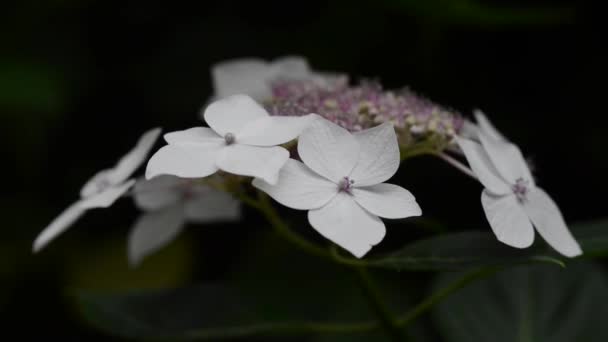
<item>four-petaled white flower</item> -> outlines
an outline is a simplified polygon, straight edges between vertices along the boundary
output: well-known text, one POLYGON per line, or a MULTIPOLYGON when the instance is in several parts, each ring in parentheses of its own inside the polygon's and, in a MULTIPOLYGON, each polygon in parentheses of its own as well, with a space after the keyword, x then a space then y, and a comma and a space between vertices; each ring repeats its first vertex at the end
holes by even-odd
POLYGON ((159 250, 175 239, 188 222, 197 223, 205 223, 221 221, 237 221, 240 217, 240 203, 228 193, 217 190, 205 184, 196 183, 196 181, 165 175, 149 180, 139 180, 134 187, 134 197, 136 205, 145 212, 137 221, 130 233, 128 243, 128 254, 131 265, 136 266, 147 256, 159 250))
POLYGON ((399 166, 399 149, 393 126, 388 123, 366 130, 352 134, 343 128, 323 119, 315 120, 300 136, 298 146, 298 153, 304 164, 291 158, 281 170, 277 185, 272 185, 260 179, 254 179, 253 186, 267 193, 278 202, 293 209, 308 210, 308 222, 321 234, 357 257, 362 257, 385 237, 385 225, 377 216, 394 219, 421 215, 421 210, 410 192, 397 185, 383 183, 395 174, 399 166))
POLYGON ((103 170, 99 172, 90 180, 85 184, 80 193, 81 199, 71 205, 40 233, 36 239, 33 246, 33 251, 36 252, 43 248, 52 240, 62 233, 89 209, 96 208, 105 208, 110 206, 133 186, 135 179, 128 179, 132 174, 144 161, 161 132, 161 128, 155 128, 144 133, 134 148, 120 160, 114 168, 103 170))
POLYGON ((215 99, 219 99, 238 94, 247 94, 257 101, 262 102, 268 99, 272 96, 271 89, 269 82, 279 79, 305 79, 314 75, 309 66, 305 58, 297 56, 285 56, 274 60, 270 62, 257 58, 244 58, 224 61, 212 66, 211 72, 213 85, 215 93, 215 99))
POLYGON ((519 248, 529 247, 534 241, 534 227, 547 243, 560 253, 569 257, 579 256, 582 252, 580 246, 571 234, 558 207, 545 191, 537 187, 527 164, 518 147, 505 139, 491 124, 481 112, 476 112, 479 128, 476 135, 481 143, 465 138, 459 138, 458 143, 474 173, 485 188, 482 194, 482 204, 487 218, 494 233, 499 240, 508 245, 519 248))
POLYGON ((204 116, 205 120, 210 127, 197 127, 182 131, 168 133, 164 137, 168 144, 155 153, 148 163, 146 173, 147 179, 164 174, 173 175, 183 178, 199 178, 208 176, 220 170, 234 174, 261 178, 270 183, 275 183, 280 169, 289 158, 289 152, 284 148, 276 145, 283 144, 297 137, 317 116, 312 114, 300 117, 283 117, 271 116, 251 98, 245 95, 234 95, 210 104, 205 111, 204 116))

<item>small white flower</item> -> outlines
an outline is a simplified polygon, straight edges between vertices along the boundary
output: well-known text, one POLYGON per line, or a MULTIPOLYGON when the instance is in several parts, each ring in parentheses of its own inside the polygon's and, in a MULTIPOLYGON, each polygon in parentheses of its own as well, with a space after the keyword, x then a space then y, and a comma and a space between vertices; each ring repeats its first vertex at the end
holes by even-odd
POLYGON ((175 239, 188 222, 197 223, 206 223, 220 221, 237 221, 240 217, 240 203, 229 194, 215 189, 207 185, 197 183, 193 181, 172 176, 161 176, 150 180, 142 180, 137 182, 134 188, 134 197, 136 205, 146 212, 136 222, 130 233, 128 243, 128 254, 131 265, 136 266, 147 256, 161 249, 175 239))
POLYGON ((36 252, 40 250, 44 247, 52 240, 69 228, 78 218, 84 214, 86 210, 94 208, 105 208, 111 205, 134 185, 135 180, 129 178, 136 169, 142 164, 161 132, 161 128, 155 128, 144 133, 136 145, 129 153, 122 157, 114 168, 103 170, 99 172, 90 180, 85 184, 80 193, 81 199, 71 205, 40 233, 36 239, 33 246, 33 251, 36 252))
POLYGON ((272 94, 269 82, 279 78, 300 79, 309 77, 312 73, 307 62, 303 57, 293 56, 285 56, 277 59, 271 62, 256 58, 246 58, 230 60, 219 63, 213 66, 211 70, 213 86, 215 91, 215 99, 219 99, 238 94, 247 94, 257 101, 260 102, 270 98, 272 94))
POLYGON ((360 258, 383 239, 385 232, 385 226, 378 216, 395 219, 421 215, 421 211, 412 194, 400 186, 383 183, 395 174, 399 166, 399 149, 393 126, 388 123, 352 134, 342 128, 322 118, 313 122, 307 130, 299 137, 298 152, 304 163, 290 159, 280 173, 278 182, 275 186, 257 178, 253 182, 254 186, 267 193, 278 202, 293 209, 308 210, 308 219, 313 228, 327 238, 360 258))
POLYGON ((277 146, 296 138, 317 116, 311 115, 299 117, 285 117, 271 116, 251 98, 245 95, 234 95, 210 104, 205 111, 204 116, 205 120, 210 127, 197 127, 182 131, 168 133, 164 137, 168 144, 155 153, 148 162, 146 173, 147 179, 164 174, 173 175, 183 178, 195 178, 206 177, 220 170, 234 174, 261 178, 270 183, 275 183, 280 169, 289 158, 289 153, 285 148, 277 146))
POLYGON ((513 247, 522 248, 530 247, 534 240, 534 227, 549 245, 565 256, 572 257, 582 254, 581 248, 571 234, 558 207, 550 197, 540 188, 536 186, 529 168, 518 147, 505 139, 491 124, 483 114, 476 113, 479 126, 477 136, 481 144, 467 138, 459 138, 458 143, 464 154, 472 170, 485 188, 482 194, 482 205, 491 227, 497 238, 504 243, 513 247))

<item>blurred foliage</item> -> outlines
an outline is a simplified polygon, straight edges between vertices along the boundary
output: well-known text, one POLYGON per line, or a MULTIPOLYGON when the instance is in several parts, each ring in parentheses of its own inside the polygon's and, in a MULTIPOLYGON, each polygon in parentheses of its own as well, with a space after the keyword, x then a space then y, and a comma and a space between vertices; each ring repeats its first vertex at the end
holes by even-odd
MULTIPOLYGON (((446 342, 483 342, 540 341, 563 342, 576 341, 599 342, 608 340, 608 330, 605 325, 605 318, 608 313, 608 308, 605 304, 608 300, 608 279, 603 269, 591 263, 572 263, 566 270, 548 266, 524 266, 501 272, 492 277, 474 283, 454 294, 438 305, 435 311, 434 318, 446 342)), ((440 288, 459 275, 446 273, 437 280, 436 288, 440 288)))

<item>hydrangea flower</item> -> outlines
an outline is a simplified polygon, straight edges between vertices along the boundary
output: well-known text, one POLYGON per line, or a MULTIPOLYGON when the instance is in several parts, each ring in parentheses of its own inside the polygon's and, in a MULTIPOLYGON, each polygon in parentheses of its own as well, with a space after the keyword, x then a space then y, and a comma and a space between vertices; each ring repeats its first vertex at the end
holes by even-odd
POLYGON ((111 205, 131 188, 136 181, 129 178, 136 169, 142 164, 161 132, 161 128, 155 128, 144 133, 136 145, 130 152, 120 159, 116 166, 110 169, 103 170, 99 172, 85 184, 80 193, 81 198, 76 202, 71 205, 43 230, 36 239, 33 246, 33 251, 36 252, 43 248, 52 240, 62 233, 84 214, 86 210, 94 208, 105 208, 111 205))
POLYGON ((128 254, 131 265, 136 266, 147 256, 167 245, 176 238, 188 222, 197 223, 205 223, 221 221, 237 221, 240 217, 240 203, 229 194, 192 180, 169 176, 160 176, 150 180, 142 180, 137 182, 134 188, 134 199, 137 206, 145 212, 136 222, 130 233, 128 243, 128 254))
POLYGON ((477 116, 479 125, 477 133, 480 143, 466 138, 459 138, 458 143, 474 173, 485 188, 482 194, 482 205, 490 225, 498 240, 513 247, 520 248, 530 247, 534 240, 534 227, 547 243, 560 253, 568 257, 574 257, 582 254, 582 250, 570 232, 558 207, 548 194, 536 185, 529 168, 519 148, 505 139, 491 124, 483 114, 478 111, 477 116))
POLYGON ((395 219, 421 215, 421 210, 412 194, 404 188, 393 184, 383 183, 395 174, 399 166, 399 151, 396 135, 393 126, 388 123, 352 134, 343 128, 324 119, 314 121, 300 136, 298 146, 298 154, 304 163, 291 158, 281 170, 277 184, 273 185, 260 179, 254 179, 253 185, 268 194, 278 202, 293 209, 308 210, 308 220, 312 227, 325 237, 360 258, 383 239, 385 232, 385 225, 379 217, 395 219))
POLYGON ((297 137, 316 116, 310 115, 296 118, 286 117, 272 117, 250 97, 245 95, 233 95, 210 104, 205 111, 204 116, 205 120, 210 127, 197 127, 186 130, 166 134, 164 138, 168 144, 155 153, 148 163, 146 173, 148 179, 165 174, 186 178, 197 178, 209 176, 220 170, 234 174, 261 178, 270 183, 275 183, 280 169, 289 158, 289 152, 284 148, 276 145, 283 144, 297 137))

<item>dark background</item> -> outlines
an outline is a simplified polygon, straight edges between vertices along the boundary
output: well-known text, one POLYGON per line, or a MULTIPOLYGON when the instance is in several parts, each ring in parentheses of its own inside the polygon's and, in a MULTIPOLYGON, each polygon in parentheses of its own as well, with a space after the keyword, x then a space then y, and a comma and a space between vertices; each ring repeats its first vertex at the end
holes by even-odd
MULTIPOLYGON (((31 256, 31 243, 42 228, 76 198, 81 186, 96 171, 110 166, 150 127, 161 126, 167 131, 199 125, 197 113, 211 93, 209 65, 229 58, 255 56, 269 59, 288 54, 305 55, 315 69, 347 72, 355 78, 378 78, 388 89, 407 85, 438 102, 469 115, 473 108, 482 108, 500 130, 521 146, 524 153, 533 159, 539 184, 553 195, 570 223, 606 216, 608 157, 606 153, 605 57, 599 50, 606 43, 593 7, 581 1, 517 1, 401 0, 302 2, 273 1, 173 3, 88 1, 22 1, 2 4, 0 14, 0 149, 3 186, 0 199, 3 225, 0 243, 0 315, 4 334, 17 331, 23 339, 30 337, 105 337, 81 323, 70 296, 72 289, 111 290, 166 287, 207 279, 221 278, 239 256, 240 248, 261 227, 255 213, 246 224, 190 231, 163 252, 149 259, 139 270, 129 271, 126 264, 126 234, 137 213, 128 199, 110 209, 92 211, 39 255, 31 256)), ((408 162, 400 171, 397 182, 414 192, 426 215, 447 224, 450 230, 486 227, 479 201, 480 186, 439 161, 425 157, 408 162)), ((378 250, 389 250, 405 237, 389 227, 386 241, 378 250)))

